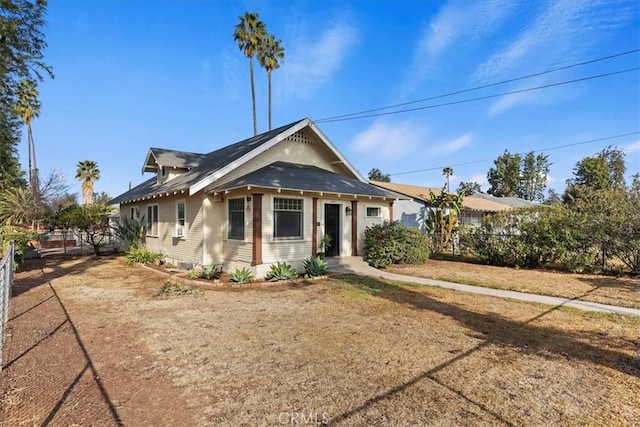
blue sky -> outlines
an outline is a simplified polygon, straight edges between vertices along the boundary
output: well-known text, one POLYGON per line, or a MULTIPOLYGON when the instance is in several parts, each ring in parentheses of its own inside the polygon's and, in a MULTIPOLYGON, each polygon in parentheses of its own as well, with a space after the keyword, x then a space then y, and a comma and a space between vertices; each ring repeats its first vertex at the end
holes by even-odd
MULTIPOLYGON (((57 0, 49 4, 46 61, 53 66, 56 77, 41 84, 42 115, 32 123, 41 177, 53 169, 63 173, 74 192, 81 193, 74 175, 78 160, 97 160, 102 174, 95 188, 115 196, 143 180, 141 169, 149 146, 205 153, 253 135, 248 63, 231 36, 240 14, 257 11, 269 30, 282 40, 287 53, 283 66, 273 74, 273 107, 274 127, 308 116, 314 120, 445 94, 640 48, 640 4, 637 0, 367 1, 227 1, 57 0)), ((452 189, 461 181, 479 181, 486 191, 486 173, 502 151, 525 152, 640 131, 640 71, 634 72, 480 101, 385 116, 319 124, 324 132, 364 176, 374 166, 391 175, 394 182, 441 187, 443 166, 453 166, 452 189)), ((612 144, 627 150, 628 176, 640 171, 640 133, 626 137, 546 151, 552 163, 549 187, 562 191, 577 161, 612 144)), ((479 91, 408 106, 419 107, 571 80, 640 66, 640 54, 634 54, 479 91)), ((259 133, 267 130, 267 88, 265 71, 257 67, 256 77, 259 133)), ((20 159, 27 164, 26 140, 20 144, 20 159)))

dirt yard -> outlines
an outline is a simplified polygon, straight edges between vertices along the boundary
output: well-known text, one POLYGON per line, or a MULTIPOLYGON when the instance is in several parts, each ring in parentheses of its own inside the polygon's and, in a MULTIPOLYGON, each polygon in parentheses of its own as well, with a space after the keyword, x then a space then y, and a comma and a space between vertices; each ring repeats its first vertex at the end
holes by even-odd
POLYGON ((121 258, 88 258, 31 260, 25 272, 19 273, 5 343, 4 368, 0 376, 0 426, 61 425, 200 425, 248 425, 325 424, 346 426, 469 425, 635 425, 640 416, 640 319, 590 314, 433 288, 411 287, 354 276, 317 281, 312 284, 229 290, 205 290, 201 296, 155 297, 167 277, 139 266, 127 267, 121 258))
POLYGON ((462 262, 439 260, 432 260, 420 266, 406 266, 394 265, 387 268, 391 272, 413 276, 489 287, 523 292, 576 299, 606 304, 636 308, 640 308, 640 278, 565 273, 552 271, 519 269, 489 266, 462 262))

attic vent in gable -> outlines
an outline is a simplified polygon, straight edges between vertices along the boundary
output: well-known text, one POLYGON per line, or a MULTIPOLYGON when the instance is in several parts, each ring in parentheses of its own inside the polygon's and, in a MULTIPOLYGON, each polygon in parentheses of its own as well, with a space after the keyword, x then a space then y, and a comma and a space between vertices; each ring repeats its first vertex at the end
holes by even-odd
POLYGON ((313 145, 317 145, 306 133, 302 132, 296 132, 288 138, 290 141, 303 144, 313 145))

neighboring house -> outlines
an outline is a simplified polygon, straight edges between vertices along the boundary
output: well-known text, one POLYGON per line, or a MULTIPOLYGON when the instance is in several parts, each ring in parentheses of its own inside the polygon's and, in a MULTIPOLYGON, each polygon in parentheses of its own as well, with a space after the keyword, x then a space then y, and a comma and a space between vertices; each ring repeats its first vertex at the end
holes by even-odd
POLYGON ((365 228, 393 217, 393 201, 404 196, 369 184, 310 119, 304 119, 205 154, 150 148, 141 171, 154 173, 153 177, 112 200, 120 205, 120 216, 144 215, 147 223, 146 245, 149 249, 161 252, 167 260, 187 268, 193 265, 221 264, 226 272, 247 266, 256 277, 263 277, 273 263, 284 260, 300 270, 304 259, 314 256, 320 251, 319 240, 325 232, 333 239, 326 256, 350 256, 362 254, 365 228))
MULTIPOLYGON (((410 200, 399 200, 394 204, 393 219, 398 221, 407 226, 425 230, 424 223, 427 214, 430 191, 436 196, 441 193, 441 189, 389 182, 369 181, 374 185, 406 196, 410 200)), ((478 225, 485 216, 498 212, 511 209, 515 207, 531 206, 536 204, 525 200, 513 197, 501 198, 484 194, 477 194, 463 197, 463 206, 459 218, 459 225, 478 225)))

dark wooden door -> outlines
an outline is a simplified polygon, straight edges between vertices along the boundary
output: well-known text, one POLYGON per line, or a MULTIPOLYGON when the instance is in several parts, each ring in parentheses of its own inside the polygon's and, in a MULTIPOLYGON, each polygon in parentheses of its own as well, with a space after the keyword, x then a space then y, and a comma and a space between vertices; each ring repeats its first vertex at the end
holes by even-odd
POLYGON ((325 251, 326 256, 338 256, 340 252, 340 205, 336 204, 324 204, 324 211, 325 233, 331 237, 331 244, 325 251))

